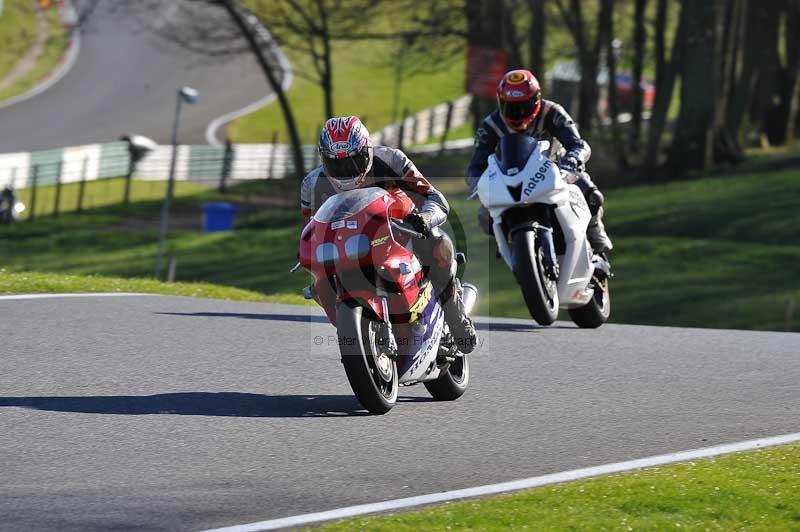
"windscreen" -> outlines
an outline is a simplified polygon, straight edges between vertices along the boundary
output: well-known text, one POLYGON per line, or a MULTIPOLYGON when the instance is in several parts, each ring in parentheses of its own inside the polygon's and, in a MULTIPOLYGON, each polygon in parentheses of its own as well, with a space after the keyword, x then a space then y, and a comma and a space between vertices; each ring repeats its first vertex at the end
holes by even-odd
POLYGON ((366 188, 340 192, 326 200, 313 216, 314 219, 321 222, 331 222, 338 221, 358 213, 375 200, 387 195, 386 190, 376 187, 366 188))
POLYGON ((538 145, 538 141, 524 134, 507 134, 500 140, 500 146, 499 155, 497 159, 499 168, 504 174, 509 175, 507 170, 515 168, 521 171, 526 165, 531 155, 538 145))

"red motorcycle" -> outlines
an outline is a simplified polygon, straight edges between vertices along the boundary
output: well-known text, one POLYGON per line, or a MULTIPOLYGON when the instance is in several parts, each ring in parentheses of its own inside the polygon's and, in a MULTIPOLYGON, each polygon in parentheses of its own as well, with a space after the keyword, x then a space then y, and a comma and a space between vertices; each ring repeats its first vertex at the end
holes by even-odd
MULTIPOLYGON (((436 400, 455 400, 465 392, 469 379, 469 366, 466 356, 459 352, 444 320, 443 313, 431 283, 409 245, 413 240, 426 237, 402 223, 402 219, 414 209, 414 204, 403 191, 389 192, 376 186, 336 194, 323 203, 301 234, 299 265, 314 276, 314 284, 306 290, 306 297, 316 299, 337 331, 342 363, 355 396, 370 413, 379 414, 387 413, 397 401, 399 385, 423 384, 436 400)), ((463 284, 465 309, 470 312, 477 298, 477 290, 473 285, 463 284)))

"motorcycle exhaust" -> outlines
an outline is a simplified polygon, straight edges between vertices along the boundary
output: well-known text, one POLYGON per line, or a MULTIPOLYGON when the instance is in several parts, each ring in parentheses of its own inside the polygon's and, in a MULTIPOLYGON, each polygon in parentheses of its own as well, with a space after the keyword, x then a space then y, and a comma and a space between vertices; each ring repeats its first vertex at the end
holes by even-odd
POLYGON ((462 299, 466 315, 471 315, 478 296, 478 290, 476 286, 470 283, 462 283, 462 299))

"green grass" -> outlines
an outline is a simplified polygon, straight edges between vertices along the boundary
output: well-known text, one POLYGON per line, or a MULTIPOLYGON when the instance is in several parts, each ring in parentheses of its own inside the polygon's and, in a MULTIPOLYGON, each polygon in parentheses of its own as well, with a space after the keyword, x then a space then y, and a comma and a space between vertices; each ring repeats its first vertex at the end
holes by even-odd
MULTIPOLYGON (((62 23, 57 9, 51 7, 44 12, 48 25, 48 34, 43 51, 30 71, 12 86, 0 92, 0 101, 23 93, 31 89, 56 68, 63 55, 69 39, 69 33, 62 23)), ((6 50, 5 36, 11 36, 15 32, 21 32, 19 27, 9 32, 1 25, 6 23, 6 12, 0 19, 0 43, 0 79, 4 76, 3 66, 10 61, 12 66, 20 56, 25 54, 33 43, 32 40, 24 50, 20 50, 21 44, 16 43, 6 50)), ((24 17, 19 19, 18 23, 27 25, 24 36, 19 38, 25 40, 31 33, 34 41, 38 30, 38 22, 34 13, 31 23, 26 6, 33 4, 27 0, 12 0, 6 3, 6 10, 21 10, 24 17)))
MULTIPOLYGON (((393 122, 395 74, 391 58, 396 52, 398 44, 392 41, 369 41, 333 42, 334 79, 334 112, 340 116, 352 114, 360 116, 370 131, 376 131, 393 122)), ((411 64, 419 65, 426 62, 426 58, 418 54, 404 58, 409 72, 403 79, 398 108, 401 115, 406 108, 411 113, 462 96, 465 90, 465 55, 459 55, 440 67, 412 70, 411 64)), ((328 117, 324 115, 323 94, 319 86, 306 78, 313 71, 309 57, 286 46, 285 51, 297 74, 288 93, 301 138, 304 143, 316 143, 320 127, 328 117)), ((280 142, 288 142, 282 114, 277 104, 272 104, 234 122, 229 129, 230 136, 237 142, 269 142, 274 131, 278 131, 280 142)), ((396 25, 396 17, 389 26, 388 17, 379 16, 370 25, 370 31, 387 31, 396 25)), ((391 9, 388 3, 384 10, 391 9)))
POLYGON ((271 298, 259 293, 207 283, 165 283, 150 279, 128 279, 90 275, 83 276, 63 274, 34 272, 16 273, 0 270, 0 294, 29 293, 66 293, 129 292, 172 295, 276 303, 295 302, 289 298, 271 298))
MULTIPOLYGON (((82 209, 90 209, 109 206, 121 202, 124 197, 125 178, 113 178, 87 182, 84 194, 82 209)), ((157 200, 165 196, 166 181, 147 181, 133 179, 131 185, 131 202, 157 200)), ((35 216, 41 216, 49 215, 54 212, 57 193, 55 185, 37 187, 36 195, 35 216)), ((62 213, 77 210, 80 188, 80 183, 62 184, 58 210, 62 213)), ((175 181, 175 196, 183 196, 204 191, 207 187, 191 182, 175 181)), ((29 208, 23 214, 23 218, 29 217, 33 192, 31 188, 18 190, 19 199, 29 208)))
MULTIPOLYGON (((617 249, 612 253, 612 322, 682 326, 800 331, 800 287, 796 272, 800 257, 800 184, 796 170, 767 171, 607 191, 607 223, 617 249), (791 300, 796 310, 787 323, 787 306, 791 300)), ((180 189, 172 213, 167 254, 177 260, 177 281, 210 282, 300 302, 300 290, 311 278, 302 271, 290 276, 287 271, 295 262, 301 222, 296 207, 296 183, 289 181, 243 184, 224 197, 212 190, 180 189), (200 233, 201 203, 225 198, 242 206, 236 231, 228 233, 200 233)), ((160 200, 140 201, 125 208, 118 205, 94 208, 82 215, 64 214, 57 219, 45 217, 0 230, 0 266, 10 272, 39 272, 131 278, 151 277, 155 258, 160 200)), ((465 189, 460 180, 440 180, 436 182, 451 201, 450 233, 467 236, 465 249, 469 257, 465 277, 481 289, 478 313, 528 318, 518 286, 503 262, 494 256, 494 242, 479 231, 475 217, 478 202, 465 200, 465 189)), ((121 198, 120 189, 111 189, 108 199, 121 198)), ((102 183, 91 183, 92 187, 109 186, 102 183)))
POLYGON ((393 515, 354 518, 314 529, 326 532, 349 530, 389 531, 508 530, 742 530, 762 531, 800 530, 800 445, 795 444, 716 458, 646 469, 634 472, 544 487, 504 496, 439 505, 430 509, 393 515))
POLYGON ((12 70, 17 61, 34 45, 38 31, 38 22, 34 3, 29 0, 6 0, 2 16, 0 16, 0 81, 12 70))
MULTIPOLYGON (((795 265, 800 258, 800 183, 797 170, 781 170, 734 176, 714 177, 662 185, 632 187, 607 191, 606 223, 616 247, 611 257, 615 276, 612 280, 612 322, 702 327, 786 330, 800 331, 800 314, 787 324, 786 310, 790 300, 795 308, 800 307, 800 284, 797 280, 795 265)), ((466 241, 471 260, 466 274, 483 289, 479 311, 494 315, 528 317, 519 290, 502 260, 494 258, 494 244, 475 236, 466 241)), ((475 206, 463 199, 465 189, 455 180, 445 190, 468 235, 481 235, 473 214, 475 206)))

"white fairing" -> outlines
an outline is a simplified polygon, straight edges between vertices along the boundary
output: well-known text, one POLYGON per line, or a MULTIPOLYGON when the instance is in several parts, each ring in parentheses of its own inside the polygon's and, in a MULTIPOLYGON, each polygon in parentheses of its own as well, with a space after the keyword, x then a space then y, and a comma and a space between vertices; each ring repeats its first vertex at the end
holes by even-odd
POLYGON ((502 227, 502 214, 512 207, 537 203, 556 205, 555 213, 565 240, 565 253, 557 257, 560 269, 558 284, 558 296, 561 307, 570 308, 584 306, 591 298, 594 292, 587 288, 593 272, 592 258, 593 254, 585 234, 591 217, 586 201, 578 186, 568 183, 557 166, 547 155, 549 143, 542 141, 532 153, 523 169, 511 168, 506 175, 501 171, 494 154, 489 157, 488 166, 478 182, 477 193, 483 205, 490 211, 494 224, 494 232, 500 253, 508 266, 512 268, 511 252, 507 236, 502 227), (516 201, 507 188, 523 185, 520 200, 516 201))

